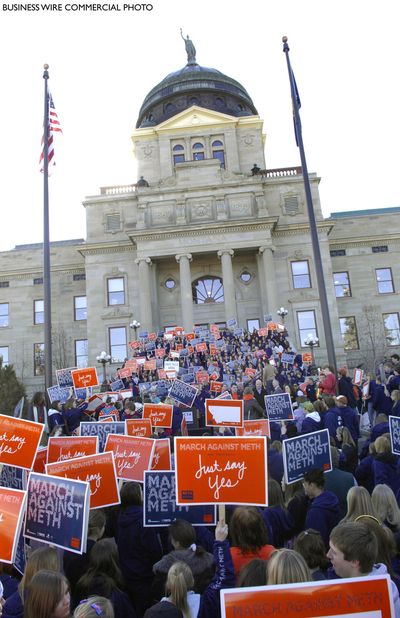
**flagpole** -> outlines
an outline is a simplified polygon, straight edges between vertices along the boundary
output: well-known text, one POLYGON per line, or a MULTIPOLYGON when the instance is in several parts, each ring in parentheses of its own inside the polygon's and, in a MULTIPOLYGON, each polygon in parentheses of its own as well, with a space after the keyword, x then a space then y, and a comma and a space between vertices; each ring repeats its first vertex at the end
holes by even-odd
POLYGON ((307 166, 302 135, 302 129, 299 108, 298 95, 293 73, 290 62, 289 55, 289 48, 286 35, 282 38, 283 46, 283 51, 286 56, 291 92, 297 141, 300 153, 304 185, 310 228, 311 237, 317 281, 318 291, 320 300, 324 332, 327 351, 328 363, 333 369, 335 374, 337 374, 337 368, 335 351, 326 289, 317 227, 312 199, 310 183, 307 166))
POLYGON ((48 71, 49 65, 45 63, 43 76, 44 82, 44 137, 43 152, 44 154, 43 165, 43 267, 44 303, 44 337, 45 389, 49 388, 52 384, 52 352, 51 329, 51 289, 50 266, 49 214, 48 160, 49 134, 49 114, 48 83, 49 75, 48 71))

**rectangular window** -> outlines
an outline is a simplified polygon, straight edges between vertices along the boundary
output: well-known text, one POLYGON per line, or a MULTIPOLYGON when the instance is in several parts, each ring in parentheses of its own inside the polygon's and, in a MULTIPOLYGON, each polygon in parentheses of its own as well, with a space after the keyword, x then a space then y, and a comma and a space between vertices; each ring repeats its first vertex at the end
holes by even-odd
POLYGON ((78 296, 74 297, 74 316, 75 321, 84 320, 88 319, 87 318, 87 300, 86 296, 78 296))
POLYGON ((39 285, 43 284, 43 277, 38 277, 40 278, 34 278, 33 280, 33 284, 35 285, 39 285))
POLYGON ((348 272, 337 272, 333 274, 333 279, 335 290, 335 294, 337 298, 342 297, 351 297, 351 292, 348 272))
POLYGON ((2 346, 4 347, 0 347, 0 357, 2 361, 2 366, 7 366, 9 362, 9 347, 7 346, 2 346))
POLYGON ((372 249, 372 253, 377 253, 388 252, 388 246, 373 246, 372 249))
POLYGON ((184 154, 180 154, 176 155, 176 153, 173 157, 174 165, 175 165, 179 163, 185 162, 185 156, 184 154))
POLYGON ((109 278, 107 281, 108 305, 121 305, 125 304, 124 280, 123 276, 119 278, 109 278))
POLYGON ((123 362, 127 356, 127 348, 126 327, 111 327, 109 331, 110 348, 111 362, 114 363, 123 362))
POLYGON ((387 314, 383 314, 383 318, 385 337, 387 345, 392 346, 399 346, 400 344, 399 313, 389 313, 387 314))
POLYGON ((165 326, 164 328, 164 332, 167 333, 173 331, 176 327, 176 325, 172 326, 165 326))
POLYGON ((44 301, 42 300, 35 300, 34 303, 34 324, 43 324, 44 322, 44 301))
POLYGON ((247 322, 247 330, 252 334, 254 329, 258 331, 260 327, 260 323, 259 319, 248 319, 247 322))
POLYGON ((44 343, 34 343, 34 376, 40 376, 44 375, 45 362, 44 355, 44 343))
POLYGON ((394 293, 394 288, 391 268, 384 268, 380 269, 375 269, 377 285, 379 294, 394 293))
POLYGON ((344 317, 339 318, 339 323, 344 345, 344 350, 354 350, 359 348, 358 336, 357 331, 356 320, 354 316, 344 317))
POLYGON ((9 286, 9 281, 0 281, 0 288, 8 288, 9 286))
POLYGON ((75 340, 75 366, 78 368, 84 368, 88 366, 88 342, 87 338, 82 340, 75 340))
POLYGON ((306 347, 304 341, 311 334, 314 338, 318 338, 317 330, 316 325, 315 313, 314 309, 309 311, 303 311, 297 312, 297 316, 299 332, 299 336, 302 347, 306 347))
POLYGON ((293 286, 295 289, 304 288, 310 288, 311 286, 308 261, 295 261, 291 263, 293 286))
POLYGON ((333 257, 338 257, 345 256, 346 254, 346 250, 344 249, 338 249, 336 250, 330 250, 330 256, 333 257))
POLYGON ((7 303, 1 303, 0 306, 0 327, 8 327, 9 325, 9 304, 7 303))
POLYGON ((73 281, 77 281, 86 280, 86 277, 85 273, 78 273, 73 275, 73 281))

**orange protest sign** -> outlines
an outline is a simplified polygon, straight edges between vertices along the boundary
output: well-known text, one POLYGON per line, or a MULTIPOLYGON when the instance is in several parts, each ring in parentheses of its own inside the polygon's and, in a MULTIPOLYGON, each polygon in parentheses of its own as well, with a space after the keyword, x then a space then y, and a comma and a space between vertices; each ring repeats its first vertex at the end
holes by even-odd
POLYGON ((165 349, 163 348, 157 348, 155 351, 155 357, 158 358, 163 358, 165 355, 165 349))
POLYGON ((73 382, 75 388, 80 388, 94 386, 98 386, 99 382, 96 369, 95 367, 88 367, 88 368, 72 370, 71 374, 73 382))
POLYGON ((183 417, 181 423, 181 435, 184 436, 188 436, 188 431, 187 422, 185 417, 183 417))
POLYGON ((304 352, 306 353, 302 353, 302 362, 305 363, 312 363, 312 354, 308 352, 304 352))
POLYGON ((144 362, 144 370, 149 371, 155 371, 156 369, 156 359, 152 359, 144 362))
POLYGON ((295 614, 296 618, 325 617, 337 618, 341 616, 345 618, 390 618, 395 615, 391 592, 390 575, 368 576, 368 577, 337 579, 291 584, 262 586, 249 588, 226 589, 221 591, 221 618, 231 618, 250 617, 260 615, 258 609, 262 608, 270 615, 274 615, 284 618, 291 618, 295 614))
POLYGON ((151 438, 146 438, 112 434, 108 434, 105 446, 105 451, 112 451, 114 455, 117 477, 129 481, 143 482, 144 478, 144 471, 150 469, 155 441, 151 438))
POLYGON ((5 487, 0 487, 0 561, 8 563, 13 563, 15 558, 22 522, 26 497, 26 491, 18 490, 5 487))
POLYGON ((217 348, 215 344, 210 343, 209 346, 209 350, 211 355, 216 355, 218 352, 217 348))
POLYGON ((45 467, 47 460, 47 447, 43 447, 38 449, 35 460, 34 461, 33 468, 32 468, 34 472, 43 473, 45 473, 45 467))
MULTIPOLYGON (((160 369, 157 370, 158 378, 161 380, 166 379, 167 375, 165 370, 160 368, 160 369)), ((175 372, 174 373, 175 375, 175 372)))
POLYGON ((85 481, 89 483, 90 489, 90 509, 100 508, 115 505, 120 503, 118 484, 113 453, 109 452, 105 452, 66 461, 47 464, 46 469, 46 473, 50 475, 85 481))
POLYGON ((141 343, 139 342, 141 341, 133 340, 129 342, 128 341, 128 345, 131 349, 135 349, 140 348, 141 343))
POLYGON ((252 420, 244 421, 243 427, 236 427, 235 432, 237 436, 248 436, 252 435, 259 436, 265 436, 270 437, 270 432, 269 421, 266 419, 260 419, 258 420, 252 420))
POLYGON ((212 504, 244 504, 264 506, 268 504, 267 481, 267 453, 265 437, 175 437, 176 501, 177 505, 212 504))
POLYGON ((152 433, 152 428, 151 421, 148 417, 144 419, 125 419, 125 431, 126 435, 132 436, 143 437, 150 437, 152 433))
MULTIPOLYGON (((119 378, 124 379, 122 378, 127 378, 131 377, 132 373, 132 368, 128 366, 118 370, 118 374, 119 378)), ((136 368, 136 362, 135 364, 135 370, 136 368)))
POLYGON ((155 341, 157 338, 157 334, 154 332, 150 333, 149 332, 148 339, 150 341, 155 341))
POLYGON ((185 334, 185 337, 187 341, 191 341, 191 340, 195 339, 195 334, 194 332, 190 332, 185 334))
POLYGON ((206 352, 207 350, 207 343, 203 342, 196 344, 195 348, 196 350, 196 352, 206 352))
POLYGON ((205 404, 206 418, 205 422, 206 426, 225 427, 223 426, 232 427, 239 427, 243 426, 243 400, 210 399, 206 399, 205 404))
POLYGON ((278 324, 274 322, 268 322, 266 327, 267 331, 270 330, 270 331, 274 331, 278 330, 278 324))
POLYGON ((98 450, 98 440, 97 436, 77 436, 75 437, 50 437, 48 442, 47 457, 47 464, 83 457, 84 456, 96 454, 98 450))
POLYGON ((173 406, 169 404, 150 404, 145 403, 143 410, 143 418, 150 418, 152 427, 171 428, 172 424, 173 406))
POLYGON ((221 382, 215 381, 211 381, 210 384, 210 391, 215 392, 219 392, 219 394, 222 390, 223 383, 221 382))
POLYGON ((248 367, 248 368, 245 369, 245 375, 252 376, 256 375, 257 371, 253 368, 248 367))
POLYGON ((0 463, 26 469, 31 469, 35 460, 37 451, 44 428, 43 424, 4 415, 0 415, 0 463))
POLYGON ((99 416, 98 422, 102 423, 103 422, 117 422, 117 418, 115 414, 111 414, 113 415, 105 416, 99 416))
POLYGON ((152 459, 151 470, 172 470, 171 459, 170 442, 169 438, 160 438, 154 440, 155 444, 154 445, 153 457, 152 459))
POLYGON ((258 330, 259 337, 260 336, 268 336, 268 329, 267 327, 263 327, 258 330))
POLYGON ((210 376, 209 375, 206 371, 197 371, 197 372, 195 375, 195 379, 196 383, 200 384, 204 383, 208 383, 209 381, 210 376))
POLYGON ((130 359, 125 362, 124 369, 126 369, 128 368, 132 370, 132 372, 135 372, 137 369, 137 360, 135 359, 130 359))

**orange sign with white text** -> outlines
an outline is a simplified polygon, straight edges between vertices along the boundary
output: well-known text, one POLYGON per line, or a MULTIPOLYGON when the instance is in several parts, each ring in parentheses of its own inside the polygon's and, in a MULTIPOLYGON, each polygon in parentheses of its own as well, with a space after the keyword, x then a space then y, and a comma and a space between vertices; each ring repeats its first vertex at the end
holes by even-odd
POLYGON ((124 480, 131 481, 143 482, 144 478, 144 471, 150 469, 153 453, 155 441, 151 438, 147 438, 130 436, 113 434, 108 434, 105 446, 105 451, 112 451, 114 455, 117 477, 124 480))
POLYGON ((44 428, 43 424, 0 414, 0 463, 30 470, 34 463, 44 428))
POLYGON ((248 617, 262 615, 274 615, 283 618, 309 618, 318 616, 320 618, 338 618, 342 616, 346 618, 390 618, 396 615, 394 609, 389 575, 383 575, 354 578, 326 580, 302 583, 262 586, 247 588, 226 589, 221 591, 221 618, 231 618, 248 617), (258 612, 263 607, 263 614, 258 612))
POLYGON ((151 425, 154 427, 167 428, 171 428, 172 424, 173 406, 169 404, 159 404, 145 403, 143 410, 143 419, 147 418, 151 420, 151 425))
POLYGON ((151 421, 148 417, 144 419, 125 419, 125 431, 126 435, 130 436, 145 437, 150 437, 152 434, 152 428, 151 421))
POLYGON ((253 420, 244 421, 243 427, 236 427, 235 432, 237 436, 265 436, 270 437, 269 419, 257 419, 253 420))
POLYGON ((176 503, 180 505, 215 504, 244 504, 264 506, 268 505, 267 478, 267 450, 265 437, 222 437, 175 437, 176 503))
POLYGON ((161 438, 153 440, 155 442, 151 468, 151 470, 171 470, 171 459, 170 442, 169 438, 161 438))
POLYGON ((47 463, 60 462, 85 456, 97 454, 98 449, 98 440, 97 436, 78 436, 74 437, 50 437, 48 442, 47 463))
POLYGON ((121 503, 120 502, 117 477, 113 454, 110 452, 105 452, 65 461, 47 464, 46 469, 46 473, 50 475, 72 479, 85 481, 89 483, 90 489, 90 509, 106 507, 121 503))
POLYGON ((27 492, 25 491, 4 487, 0 487, 0 561, 8 563, 14 563, 23 516, 26 497, 27 492))
POLYGON ((87 368, 72 370, 71 374, 73 382, 75 388, 80 388, 94 386, 98 386, 99 382, 96 369, 95 367, 89 367, 87 368))
POLYGON ((205 422, 206 426, 225 427, 239 427, 243 426, 243 400, 210 399, 206 399, 205 404, 206 418, 205 422))
POLYGON ((47 447, 43 447, 38 449, 34 462, 32 470, 35 472, 41 473, 45 474, 45 467, 47 460, 47 447))

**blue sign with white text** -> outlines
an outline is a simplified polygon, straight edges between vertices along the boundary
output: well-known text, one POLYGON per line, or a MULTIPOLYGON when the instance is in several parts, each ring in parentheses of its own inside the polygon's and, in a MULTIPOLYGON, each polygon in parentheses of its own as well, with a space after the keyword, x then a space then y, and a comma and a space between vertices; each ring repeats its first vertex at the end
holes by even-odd
POLYGON ((198 389, 180 380, 174 380, 171 387, 169 391, 169 396, 179 403, 180 403, 188 407, 192 407, 195 398, 198 391, 198 389))
POLYGON ((145 471, 143 491, 144 491, 144 526, 168 526, 174 519, 183 519, 194 525, 215 525, 216 521, 216 508, 212 505, 190 506, 176 506, 175 479, 175 471, 145 471))
POLYGON ((80 436, 98 436, 99 453, 103 452, 107 438, 108 434, 125 434, 125 422, 121 421, 111 422, 89 422, 85 421, 80 423, 80 436))
POLYGON ((389 416, 389 427, 391 443, 392 453, 396 455, 400 455, 400 418, 396 416, 389 416))
POLYGON ((277 394, 267 395, 264 398, 266 411, 270 422, 272 421, 289 420, 293 420, 293 412, 292 408, 291 399, 289 393, 281 393, 277 394))
POLYGON ((282 441, 283 450, 284 476, 286 484, 290 484, 302 479, 305 473, 312 469, 317 468, 327 472, 332 469, 330 446, 330 438, 328 429, 324 429, 319 431, 287 439, 282 441))

